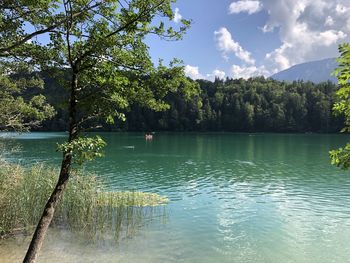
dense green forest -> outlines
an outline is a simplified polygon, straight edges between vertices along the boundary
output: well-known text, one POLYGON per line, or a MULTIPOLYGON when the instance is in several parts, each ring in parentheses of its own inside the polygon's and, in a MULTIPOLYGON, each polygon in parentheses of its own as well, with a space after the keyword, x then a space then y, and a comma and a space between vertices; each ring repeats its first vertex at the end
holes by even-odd
MULTIPOLYGON (((223 80, 217 79, 213 82, 205 80, 197 80, 201 93, 187 101, 181 93, 169 94, 166 99, 170 106, 169 110, 162 112, 157 112, 134 105, 130 105, 129 109, 126 113, 126 122, 116 121, 115 125, 103 125, 100 129, 111 131, 119 130, 126 131, 219 131, 242 132, 338 132, 343 124, 343 118, 335 117, 331 112, 334 101, 334 94, 337 88, 335 84, 328 82, 317 84, 301 81, 290 83, 259 77, 246 80, 242 79, 229 79, 223 80)), ((67 130, 67 114, 63 103, 67 101, 67 94, 63 94, 56 83, 51 79, 46 77, 45 95, 50 103, 56 108, 57 114, 54 118, 44 123, 39 130, 62 131, 67 130)), ((96 129, 99 125, 90 122, 92 129, 96 129)))

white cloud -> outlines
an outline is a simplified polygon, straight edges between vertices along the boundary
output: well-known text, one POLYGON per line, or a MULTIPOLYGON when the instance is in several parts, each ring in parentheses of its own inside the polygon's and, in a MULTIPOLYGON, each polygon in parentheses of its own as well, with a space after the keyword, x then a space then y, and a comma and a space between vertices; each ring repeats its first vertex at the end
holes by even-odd
POLYGON ((334 25, 334 21, 332 17, 330 16, 328 16, 325 21, 324 25, 326 26, 330 26, 334 25))
POLYGON ((182 20, 182 16, 179 11, 180 11, 179 8, 175 8, 173 21, 176 23, 178 23, 182 20))
POLYGON ((350 17, 346 15, 350 12, 350 0, 255 0, 240 0, 232 3, 229 8, 230 13, 239 13, 244 12, 250 14, 256 13, 262 10, 267 14, 268 18, 265 24, 261 26, 261 30, 265 33, 273 32, 279 36, 280 44, 265 55, 265 59, 262 63, 266 66, 258 66, 251 53, 243 48, 233 37, 227 28, 223 27, 214 32, 217 46, 226 60, 232 54, 241 60, 241 65, 232 65, 230 75, 232 72, 232 78, 247 78, 261 75, 266 76, 276 72, 290 67, 296 64, 304 62, 338 56, 338 44, 345 42, 350 42, 350 17))
MULTIPOLYGON (((268 77, 272 73, 266 69, 265 66, 261 66, 257 67, 255 64, 255 60, 252 57, 251 53, 243 49, 238 42, 233 39, 231 34, 224 26, 217 31, 214 32, 218 48, 223 54, 227 59, 227 55, 231 53, 235 54, 235 56, 242 60, 245 65, 241 66, 237 65, 232 65, 230 74, 234 78, 242 78, 246 79, 251 77, 262 76, 268 77)), ((207 75, 208 79, 212 79, 216 76, 223 79, 226 73, 218 70, 214 70, 212 74, 207 75)))
POLYGON ((223 78, 227 75, 226 74, 225 72, 218 69, 213 70, 213 72, 209 74, 204 75, 201 73, 200 72, 199 67, 197 66, 186 65, 184 71, 186 76, 191 78, 192 79, 196 80, 197 79, 204 79, 213 81, 216 79, 214 78, 225 79, 223 78))
POLYGON ((284 55, 287 52, 285 51, 289 49, 293 46, 287 43, 285 43, 274 51, 273 52, 266 54, 266 58, 270 60, 273 60, 278 68, 281 69, 285 69, 291 67, 289 59, 284 55))
POLYGON ((213 71, 213 72, 209 74, 206 74, 206 79, 212 81, 216 80, 215 79, 215 78, 224 79, 226 75, 227 74, 223 71, 216 69, 214 70, 213 71))
POLYGON ((244 62, 250 64, 255 64, 255 60, 251 58, 251 53, 243 49, 238 42, 235 41, 232 37, 231 33, 224 26, 217 31, 214 32, 218 49, 222 52, 224 57, 228 59, 228 54, 233 53, 233 54, 244 62))
POLYGON ((350 7, 345 6, 341 4, 337 4, 335 9, 336 13, 337 13, 342 15, 349 12, 350 11, 350 7))
POLYGON ((265 10, 269 17, 266 23, 262 28, 265 33, 277 30, 281 43, 281 45, 266 55, 268 69, 277 67, 280 71, 296 64, 308 61, 337 56, 337 47, 339 43, 350 41, 350 19, 347 15, 350 11, 350 0, 288 0, 260 0, 262 8, 265 10))
POLYGON ((198 79, 204 79, 204 77, 199 71, 199 67, 197 66, 186 65, 184 69, 185 74, 186 76, 191 78, 195 80, 198 79))
POLYGON ((340 31, 332 30, 328 30, 326 31, 320 32, 319 36, 316 37, 316 40, 318 40, 326 46, 330 46, 338 42, 338 40, 344 39, 347 35, 344 32, 340 31))
POLYGON ((235 2, 234 2, 230 4, 229 9, 229 13, 234 14, 245 12, 249 14, 251 14, 259 12, 261 9, 262 11, 262 6, 260 2, 259 1, 247 0, 243 0, 235 2))
POLYGON ((251 77, 263 76, 267 77, 267 76, 271 75, 271 71, 270 73, 264 66, 258 67, 254 66, 242 67, 238 65, 232 65, 231 69, 232 77, 232 78, 236 79, 240 78, 247 79, 251 77))
POLYGON ((349 17, 346 23, 346 29, 349 33, 350 31, 350 19, 349 17))
POLYGON ((226 75, 225 72, 217 69, 213 71, 212 75, 213 75, 218 78, 220 79, 224 79, 225 75, 226 75))
POLYGON ((265 33, 271 32, 275 29, 274 28, 273 26, 270 26, 266 24, 267 25, 265 25, 260 29, 265 33))

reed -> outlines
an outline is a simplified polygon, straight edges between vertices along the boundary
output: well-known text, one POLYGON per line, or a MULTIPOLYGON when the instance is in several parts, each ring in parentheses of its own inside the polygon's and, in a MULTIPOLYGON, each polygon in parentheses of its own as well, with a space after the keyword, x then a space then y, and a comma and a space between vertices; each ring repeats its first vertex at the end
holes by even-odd
MULTIPOLYGON (((90 175, 83 176, 78 172, 74 172, 54 217, 50 227, 63 227, 83 235, 90 240, 111 239, 116 240, 133 235, 138 228, 156 217, 161 217, 165 215, 164 210, 160 207, 168 202, 167 198, 153 193, 131 192, 111 192, 106 190, 102 182, 95 177, 90 175)), ((52 190, 56 183, 58 170, 40 165, 36 165, 29 168, 24 168, 19 165, 15 165, 0 161, 0 236, 5 237, 17 232, 26 233, 34 227, 40 218, 43 208, 52 190)))

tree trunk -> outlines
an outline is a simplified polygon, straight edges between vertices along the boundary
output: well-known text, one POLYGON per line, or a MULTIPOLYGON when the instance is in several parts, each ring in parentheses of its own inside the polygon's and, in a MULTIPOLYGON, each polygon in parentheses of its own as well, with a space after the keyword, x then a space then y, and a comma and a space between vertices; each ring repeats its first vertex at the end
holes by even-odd
MULTIPOLYGON (((59 177, 57 184, 45 206, 43 213, 40 219, 33 236, 25 257, 22 263, 32 263, 36 262, 37 257, 43 243, 46 233, 54 215, 55 210, 58 203, 62 196, 64 190, 69 180, 72 161, 72 152, 64 152, 59 177)), ((78 79, 77 74, 74 68, 73 69, 71 88, 70 100, 69 107, 69 134, 68 143, 76 139, 78 135, 77 123, 76 118, 76 92, 78 85, 78 79)))
POLYGON ((55 209, 58 203, 67 184, 69 177, 69 173, 71 162, 71 155, 66 153, 62 162, 61 170, 58 182, 47 203, 45 207, 41 218, 37 226, 31 242, 26 255, 23 262, 27 263, 31 263, 36 261, 38 255, 39 249, 40 251, 45 236, 48 228, 53 218, 55 209))

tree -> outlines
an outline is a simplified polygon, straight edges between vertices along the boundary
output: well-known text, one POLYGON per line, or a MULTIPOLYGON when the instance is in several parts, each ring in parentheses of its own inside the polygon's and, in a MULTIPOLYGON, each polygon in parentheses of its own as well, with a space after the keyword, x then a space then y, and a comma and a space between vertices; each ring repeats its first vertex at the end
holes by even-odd
POLYGON ((43 83, 39 76, 25 76, 28 72, 28 65, 24 65, 22 76, 15 76, 5 73, 9 70, 16 70, 16 72, 22 72, 18 67, 18 63, 10 62, 5 67, 4 63, 0 63, 0 130, 26 131, 30 128, 39 126, 41 122, 54 116, 55 112, 54 108, 46 102, 45 96, 39 94, 32 96, 21 96, 27 89, 43 89, 43 83))
POLYGON ((54 115, 54 109, 46 101, 44 95, 26 96, 20 96, 29 89, 43 88, 43 82, 40 77, 35 71, 35 68, 26 58, 25 52, 31 52, 27 42, 36 36, 45 33, 57 26, 54 24, 49 28, 42 28, 43 21, 48 19, 47 12, 42 12, 38 13, 39 10, 50 8, 59 1, 30 1, 24 0, 14 1, 6 0, 0 2, 0 8, 1 12, 0 19, 0 86, 0 130, 9 130, 24 131, 37 126, 44 120, 50 118, 54 115), (35 30, 24 30, 24 26, 25 22, 31 24, 35 30))
MULTIPOLYGON (((170 108, 163 99, 169 91, 183 90, 188 97, 197 92, 197 85, 185 77, 183 67, 176 60, 170 63, 170 68, 166 67, 160 62, 158 66, 154 66, 148 53, 148 46, 143 42, 147 35, 154 34, 169 40, 179 40, 190 25, 190 21, 182 20, 182 24, 175 29, 169 25, 174 16, 171 7, 174 0, 132 0, 128 1, 108 0, 95 1, 91 0, 65 0, 62 4, 58 1, 40 1, 40 6, 19 11, 19 6, 14 5, 13 10, 20 13, 33 14, 28 17, 22 16, 21 24, 17 25, 15 15, 8 18, 7 23, 19 29, 17 34, 4 49, 0 50, 6 57, 3 62, 18 58, 32 65, 39 71, 50 72, 69 94, 69 101, 67 105, 69 120, 68 141, 58 147, 63 153, 58 181, 45 207, 23 262, 35 262, 58 203, 70 178, 73 165, 101 156, 100 150, 105 144, 100 137, 89 138, 82 136, 82 132, 89 128, 98 121, 103 120, 109 123, 125 119, 125 113, 134 103, 158 111, 170 108), (26 24, 37 25, 38 29, 31 34, 25 32, 26 24), (170 20, 166 24, 163 20, 170 20), (34 14, 39 14, 37 19, 34 14)), ((37 1, 22 1, 29 3, 37 1)), ((9 5, 13 2, 7 1, 9 5)))
MULTIPOLYGON (((342 132, 350 132, 350 43, 346 43, 339 46, 340 57, 337 59, 339 64, 337 68, 334 73, 338 80, 339 89, 336 93, 338 100, 334 105, 333 110, 335 114, 340 115, 340 114, 344 115, 345 121, 345 126, 342 130, 342 132)), ((348 169, 350 166, 350 143, 347 143, 345 147, 330 151, 331 163, 343 169, 348 169)))

